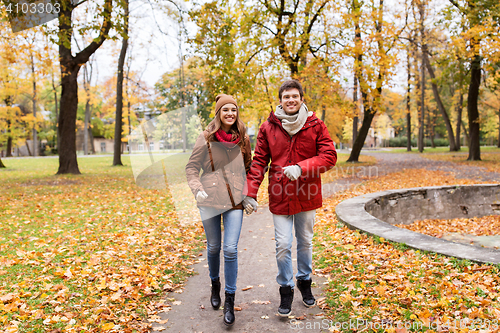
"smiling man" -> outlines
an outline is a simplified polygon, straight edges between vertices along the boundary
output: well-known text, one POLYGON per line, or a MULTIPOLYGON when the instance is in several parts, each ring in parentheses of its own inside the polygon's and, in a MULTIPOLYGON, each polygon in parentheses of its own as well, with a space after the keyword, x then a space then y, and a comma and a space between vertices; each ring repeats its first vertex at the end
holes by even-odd
POLYGON ((321 174, 336 165, 337 155, 333 142, 324 123, 308 110, 304 102, 302 85, 297 80, 287 80, 279 89, 280 104, 259 129, 253 162, 247 177, 247 196, 256 200, 258 189, 266 172, 269 171, 269 208, 272 214, 275 229, 276 255, 278 270, 277 280, 281 299, 278 315, 285 317, 290 315, 294 292, 293 268, 291 254, 294 227, 297 241, 297 286, 302 295, 303 303, 306 307, 313 307, 316 303, 311 291, 312 249, 313 230, 316 209, 322 207, 321 174))

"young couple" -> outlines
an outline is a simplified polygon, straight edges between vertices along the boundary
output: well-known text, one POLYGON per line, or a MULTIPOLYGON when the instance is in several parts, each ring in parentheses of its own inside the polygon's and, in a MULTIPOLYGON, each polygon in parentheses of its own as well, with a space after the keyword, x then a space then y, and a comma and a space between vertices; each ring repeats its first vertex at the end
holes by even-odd
POLYGON ((253 161, 252 162, 250 142, 243 123, 239 117, 238 103, 230 95, 217 95, 215 117, 198 139, 186 168, 188 183, 197 201, 207 240, 209 275, 211 279, 211 305, 217 310, 221 306, 219 273, 221 242, 221 219, 224 226, 224 238, 223 245, 225 288, 224 323, 229 326, 235 323, 234 306, 238 265, 237 260, 237 247, 241 229, 244 208, 248 215, 257 210, 257 192, 266 172, 269 171, 269 208, 272 214, 275 229, 276 255, 278 270, 277 280, 281 299, 277 314, 284 317, 290 316, 294 292, 293 268, 291 254, 294 226, 297 243, 297 286, 301 293, 304 305, 312 308, 316 302, 311 290, 313 228, 315 219, 315 209, 322 207, 321 174, 336 165, 337 154, 325 124, 308 110, 304 102, 302 85, 296 80, 287 80, 279 89, 280 104, 259 129, 253 161), (203 172, 200 178, 200 168, 203 172))

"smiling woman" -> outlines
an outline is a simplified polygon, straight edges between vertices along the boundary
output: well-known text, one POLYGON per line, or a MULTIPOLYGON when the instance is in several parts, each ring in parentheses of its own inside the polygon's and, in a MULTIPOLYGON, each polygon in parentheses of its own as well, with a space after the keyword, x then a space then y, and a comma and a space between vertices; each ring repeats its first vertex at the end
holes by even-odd
POLYGON ((240 235, 243 217, 243 189, 246 178, 246 171, 250 169, 251 157, 251 150, 249 138, 246 134, 245 127, 239 116, 239 110, 236 100, 231 96, 222 94, 217 96, 216 103, 215 117, 204 132, 200 134, 185 169, 188 183, 196 199, 200 213, 207 240, 207 251, 209 274, 211 281, 211 294, 210 301, 214 310, 218 310, 221 305, 220 291, 221 285, 219 274, 220 266, 220 251, 222 247, 222 237, 224 237, 223 245, 225 289, 224 324, 231 326, 235 323, 234 306, 238 265, 237 258, 238 252, 237 248, 240 235), (222 236, 221 221, 224 226, 224 233, 222 236), (201 177, 200 170, 204 170, 201 177))

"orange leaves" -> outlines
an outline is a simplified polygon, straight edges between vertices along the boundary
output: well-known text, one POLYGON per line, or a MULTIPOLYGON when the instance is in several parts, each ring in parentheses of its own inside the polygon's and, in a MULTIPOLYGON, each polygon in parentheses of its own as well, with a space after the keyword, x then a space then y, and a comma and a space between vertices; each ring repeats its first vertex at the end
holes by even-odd
POLYGON ((414 221, 412 224, 406 225, 396 225, 399 227, 408 229, 417 232, 440 238, 447 233, 452 233, 469 234, 477 236, 496 235, 500 235, 500 215, 493 215, 491 216, 453 219, 449 220, 439 219, 430 219, 418 221, 414 221))

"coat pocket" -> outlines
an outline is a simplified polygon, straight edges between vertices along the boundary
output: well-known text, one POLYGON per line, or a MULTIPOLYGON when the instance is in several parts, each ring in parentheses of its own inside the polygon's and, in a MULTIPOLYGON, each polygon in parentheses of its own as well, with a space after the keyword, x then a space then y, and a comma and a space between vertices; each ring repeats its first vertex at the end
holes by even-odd
POLYGON ((213 201, 215 197, 217 194, 218 176, 217 172, 211 172, 209 173, 204 173, 201 178, 200 180, 203 186, 204 191, 206 192, 210 201, 213 201))
POLYGON ((242 176, 244 175, 239 175, 235 174, 233 177, 233 181, 230 183, 230 187, 235 205, 237 205, 242 202, 244 197, 243 193, 245 182, 246 179, 242 176))
POLYGON ((297 196, 299 201, 310 201, 316 198, 321 195, 322 188, 321 187, 321 178, 315 177, 300 177, 297 192, 297 196))

